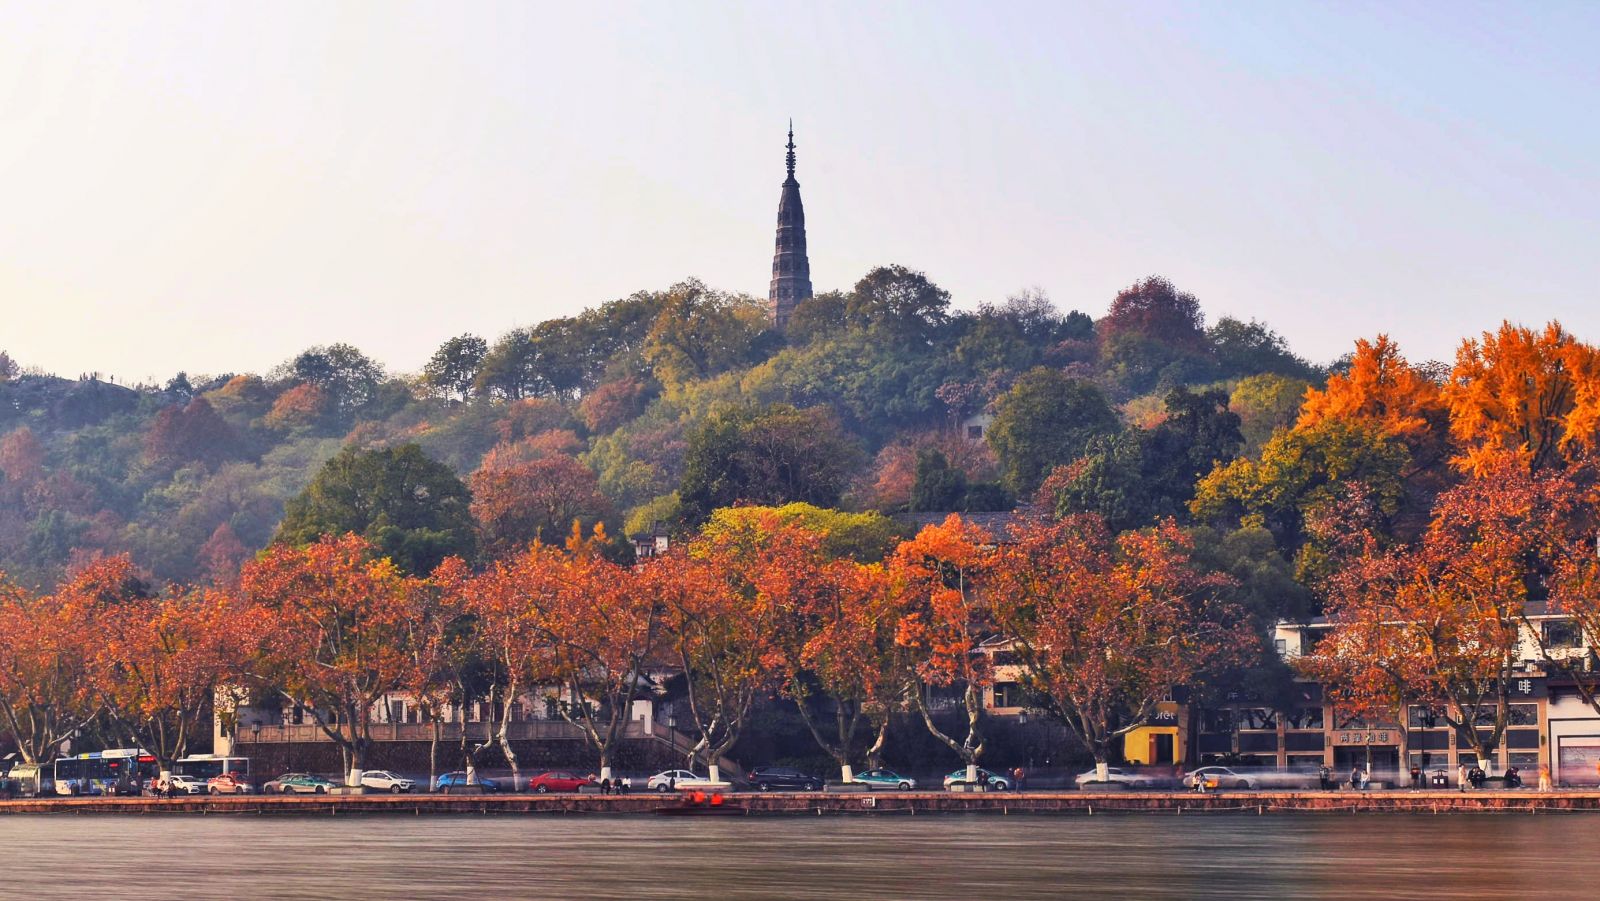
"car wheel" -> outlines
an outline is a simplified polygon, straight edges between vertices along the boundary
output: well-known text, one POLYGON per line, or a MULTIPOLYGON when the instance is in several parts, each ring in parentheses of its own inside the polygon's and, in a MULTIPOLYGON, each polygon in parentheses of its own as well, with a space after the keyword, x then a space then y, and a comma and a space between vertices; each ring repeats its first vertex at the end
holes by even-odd
POLYGON ((762 783, 758 785, 758 790, 762 792, 770 792, 771 788, 770 784, 766 783, 762 783))
POLYGON ((992 790, 1002 792, 1009 789, 1009 785, 1005 782, 1001 780, 995 780, 991 785, 992 790))
POLYGON ((448 795, 452 792, 449 786, 444 786, 439 789, 440 794, 448 795))
POLYGON ((658 793, 664 794, 669 792, 670 790, 669 786, 665 783, 658 783, 656 789, 658 793))
POLYGON ((534 788, 535 793, 540 794, 544 794, 548 793, 548 787, 542 784, 534 788))
POLYGON ((327 787, 319 785, 315 789, 315 794, 325 794, 327 791, 327 787))
POLYGON ((397 785, 392 785, 390 791, 393 794, 401 794, 402 790, 401 786, 397 785))
POLYGON ((214 795, 220 795, 220 790, 215 787, 211 787, 209 790, 209 794, 214 795))
POLYGON ((812 782, 807 785, 807 790, 812 792, 816 792, 821 790, 822 786, 818 783, 812 782))
POLYGON ((898 788, 902 791, 907 791, 911 790, 911 785, 907 782, 900 782, 898 788))

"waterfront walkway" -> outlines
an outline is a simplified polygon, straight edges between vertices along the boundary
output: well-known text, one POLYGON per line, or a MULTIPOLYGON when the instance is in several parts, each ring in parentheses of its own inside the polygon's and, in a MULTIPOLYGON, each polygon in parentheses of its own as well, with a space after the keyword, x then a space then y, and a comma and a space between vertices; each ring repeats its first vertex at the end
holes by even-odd
MULTIPOLYGON (((1007 814, 1055 813, 1087 815, 1121 813, 1205 814, 1234 812, 1260 815, 1297 812, 1346 813, 1483 813, 1600 812, 1600 791, 1472 791, 1273 792, 1240 790, 1201 794, 1189 792, 1009 792, 972 794, 941 792, 806 793, 734 793, 726 796, 725 805, 752 815, 828 815, 984 813, 1007 814)), ((172 798, 46 798, 0 801, 0 814, 193 814, 197 815, 520 814, 648 814, 679 801, 676 795, 641 793, 617 796, 582 794, 393 795, 195 796, 172 798)))

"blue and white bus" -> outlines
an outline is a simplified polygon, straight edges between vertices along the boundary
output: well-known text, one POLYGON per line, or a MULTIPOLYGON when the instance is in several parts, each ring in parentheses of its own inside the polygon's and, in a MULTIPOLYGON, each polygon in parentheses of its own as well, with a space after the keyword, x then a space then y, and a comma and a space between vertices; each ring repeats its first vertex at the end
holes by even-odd
POLYGON ((158 765, 155 757, 142 749, 110 749, 102 751, 81 753, 75 756, 58 758, 53 762, 54 787, 57 794, 71 796, 113 794, 137 791, 136 785, 148 784, 158 773, 158 765))

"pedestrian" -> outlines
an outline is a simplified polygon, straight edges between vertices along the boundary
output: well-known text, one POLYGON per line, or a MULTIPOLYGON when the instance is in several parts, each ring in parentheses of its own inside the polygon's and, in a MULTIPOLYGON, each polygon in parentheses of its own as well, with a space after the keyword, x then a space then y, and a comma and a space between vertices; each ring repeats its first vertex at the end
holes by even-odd
POLYGON ((1356 790, 1360 788, 1361 777, 1361 771, 1359 765, 1354 765, 1350 773, 1350 786, 1352 790, 1356 790))
POLYGON ((1012 777, 1015 791, 1021 791, 1024 789, 1025 779, 1025 774, 1022 768, 1019 766, 1012 771, 1012 777))
POLYGON ((1543 792, 1550 792, 1552 789, 1550 768, 1548 764, 1541 764, 1539 768, 1539 774, 1538 791, 1543 792))
POLYGON ((1420 765, 1414 763, 1410 769, 1411 787, 1415 789, 1423 787, 1422 772, 1420 765))
POLYGON ((1364 792, 1368 790, 1370 778, 1370 770, 1363 769, 1360 773, 1359 784, 1360 790, 1364 792))
POLYGON ((1325 763, 1320 766, 1318 773, 1321 791, 1329 791, 1332 787, 1332 773, 1329 767, 1325 763))
POLYGON ((1458 791, 1466 791, 1468 784, 1468 768, 1466 762, 1462 761, 1458 763, 1458 770, 1457 777, 1458 791))

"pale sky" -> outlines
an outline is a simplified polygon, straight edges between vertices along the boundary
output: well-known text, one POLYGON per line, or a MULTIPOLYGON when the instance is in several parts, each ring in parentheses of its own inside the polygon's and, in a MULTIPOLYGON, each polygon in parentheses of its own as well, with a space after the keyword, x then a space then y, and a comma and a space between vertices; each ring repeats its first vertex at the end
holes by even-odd
POLYGON ((766 296, 787 118, 794 117, 816 289, 846 289, 874 264, 898 263, 925 270, 966 308, 1037 284, 1061 306, 1099 315, 1119 287, 1157 272, 1197 295, 1209 314, 1265 319, 1305 355, 1325 362, 1359 337, 1389 331, 1412 359, 1449 358, 1458 339, 1510 317, 1532 323, 1558 317, 1582 337, 1600 341, 1600 53, 1600 3, 1327 3, 689 3, 126 3, 0 3, 0 350, 65 377, 96 370, 127 379, 266 369, 311 344, 348 340, 397 371, 415 371, 442 340, 468 330, 487 336, 695 275, 718 287, 766 296))

